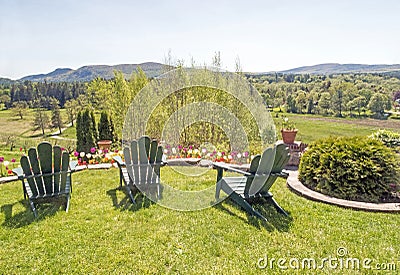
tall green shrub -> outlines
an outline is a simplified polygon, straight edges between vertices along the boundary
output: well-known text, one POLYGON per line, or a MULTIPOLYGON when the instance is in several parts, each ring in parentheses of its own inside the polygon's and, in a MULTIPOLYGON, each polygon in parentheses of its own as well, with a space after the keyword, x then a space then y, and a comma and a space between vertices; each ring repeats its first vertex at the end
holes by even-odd
POLYGON ((361 201, 378 202, 389 196, 391 191, 398 188, 399 182, 399 168, 400 164, 398 155, 387 147, 382 142, 366 137, 331 137, 313 142, 302 157, 299 168, 299 178, 302 183, 312 189, 325 194, 344 199, 361 201))
POLYGON ((109 140, 114 141, 114 129, 111 118, 108 115, 104 110, 101 114, 98 126, 98 139, 101 140, 109 140))
POLYGON ((96 140, 97 138, 95 122, 93 112, 92 113, 87 109, 85 111, 78 113, 76 125, 77 149, 78 152, 82 152, 89 153, 92 147, 96 147, 96 140))

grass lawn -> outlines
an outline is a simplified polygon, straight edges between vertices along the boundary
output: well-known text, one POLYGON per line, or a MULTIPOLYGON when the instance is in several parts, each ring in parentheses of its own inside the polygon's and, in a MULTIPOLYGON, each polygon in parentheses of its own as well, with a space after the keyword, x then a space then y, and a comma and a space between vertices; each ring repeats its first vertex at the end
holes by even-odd
MULTIPOLYGON (((286 113, 279 113, 278 111, 279 118, 274 117, 276 113, 272 113, 276 126, 278 132, 280 129, 281 117, 285 116, 294 122, 298 130, 296 140, 302 141, 306 143, 309 143, 318 139, 331 136, 344 136, 365 135, 369 135, 375 131, 381 129, 388 129, 393 131, 400 132, 400 121, 396 120, 385 120, 340 118, 327 117, 316 115, 302 115, 286 113)), ((280 138, 280 133, 277 134, 280 138)))
POLYGON ((75 123, 73 127, 69 127, 65 130, 64 130, 60 136, 63 138, 74 139, 76 139, 76 130, 75 123))
MULTIPOLYGON (((270 267, 260 271, 256 265, 260 258, 275 258, 272 273, 281 273, 276 262, 278 258, 292 259, 314 258, 319 266, 326 257, 339 258, 337 252, 340 247, 347 248, 347 254, 341 259, 357 258, 361 261, 366 258, 372 259, 371 267, 381 263, 395 263, 400 270, 400 233, 398 229, 400 215, 360 212, 344 209, 307 200, 296 195, 288 190, 283 179, 277 181, 271 190, 279 203, 291 215, 287 219, 268 205, 257 205, 258 209, 269 219, 267 224, 249 216, 228 201, 201 211, 181 212, 164 208, 139 197, 137 206, 130 204, 124 193, 118 189, 118 169, 77 172, 73 176, 74 187, 69 214, 52 205, 39 207, 39 218, 35 221, 32 213, 23 199, 21 183, 16 182, 0 185, 0 274, 27 273, 37 274, 72 273, 163 274, 167 273, 224 274, 257 274, 261 272, 271 272, 270 267)), ((324 268, 310 273, 364 274, 378 272, 374 270, 331 269, 326 262, 324 268)), ((216 172, 210 171, 198 180, 200 185, 208 186, 213 184, 216 172)), ((177 177, 176 184, 186 184, 166 166, 162 171, 164 177, 177 177)), ((300 273, 309 274, 310 269, 300 269, 300 273)))
MULTIPOLYGON (((33 109, 27 109, 24 113, 23 119, 20 119, 20 117, 15 115, 12 110, 0 110, 0 131, 3 133, 7 133, 8 136, 14 136, 22 138, 28 138, 41 137, 41 130, 37 130, 33 129, 33 125, 34 117, 35 113, 33 109)), ((60 110, 63 121, 67 121, 67 115, 64 109, 60 110)), ((57 131, 57 129, 46 129, 45 132, 46 135, 57 131)), ((51 111, 46 111, 47 115, 51 118, 51 111)))

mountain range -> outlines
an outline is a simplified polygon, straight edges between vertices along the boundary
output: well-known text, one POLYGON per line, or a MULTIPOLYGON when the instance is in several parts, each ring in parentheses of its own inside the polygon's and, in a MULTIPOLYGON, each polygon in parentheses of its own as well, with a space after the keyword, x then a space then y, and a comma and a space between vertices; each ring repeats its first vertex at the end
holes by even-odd
MULTIPOLYGON (((27 80, 37 82, 41 82, 45 81, 50 82, 59 82, 63 81, 70 82, 83 82, 90 81, 97 77, 106 79, 110 79, 114 77, 114 70, 122 71, 126 78, 129 78, 133 71, 136 71, 139 65, 148 77, 154 77, 163 73, 166 65, 154 62, 145 62, 147 63, 136 64, 104 65, 94 65, 84 66, 75 70, 68 68, 59 68, 47 74, 42 74, 26 76, 15 81, 23 81, 27 80)), ((349 73, 380 73, 400 71, 400 64, 385 65, 383 64, 374 65, 358 64, 348 64, 326 63, 312 66, 305 66, 277 72, 285 74, 318 74, 323 75, 349 73)), ((8 84, 14 82, 14 80, 0 77, 0 84, 8 84)), ((264 73, 249 73, 251 74, 262 75, 276 73, 276 72, 266 72, 264 73)))
POLYGON ((382 64, 375 65, 357 64, 348 64, 330 63, 321 64, 312 66, 304 66, 292 69, 281 71, 278 73, 289 74, 315 74, 324 75, 335 74, 356 73, 380 73, 385 72, 400 71, 400 64, 394 64, 390 65, 382 64))
POLYGON ((136 71, 139 66, 144 72, 148 77, 154 77, 160 75, 165 67, 166 66, 160 63, 150 62, 138 64, 122 64, 110 66, 111 65, 94 65, 84 66, 79 68, 75 70, 68 68, 59 68, 54 71, 47 74, 42 74, 26 76, 17 81, 31 81, 40 82, 44 81, 51 82, 72 82, 76 81, 83 82, 90 81, 98 77, 106 79, 110 79, 114 77, 114 71, 120 71, 124 74, 126 78, 129 78, 134 71, 136 71))

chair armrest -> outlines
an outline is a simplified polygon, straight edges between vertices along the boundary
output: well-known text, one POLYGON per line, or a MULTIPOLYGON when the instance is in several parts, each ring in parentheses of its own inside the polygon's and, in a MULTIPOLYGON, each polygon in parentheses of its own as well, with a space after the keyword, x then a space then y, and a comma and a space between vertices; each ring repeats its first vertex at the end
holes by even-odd
POLYGON ((245 176, 254 176, 254 175, 248 172, 238 169, 231 167, 228 165, 216 162, 213 162, 212 164, 214 169, 222 169, 227 171, 239 173, 245 176))
POLYGON ((127 165, 125 163, 120 156, 115 156, 114 155, 113 160, 116 161, 119 167, 127 165))
POLYGON ((272 176, 276 176, 284 178, 288 178, 289 174, 287 172, 283 172, 283 171, 279 173, 271 173, 272 176))
POLYGON ((23 169, 21 167, 17 167, 17 168, 12 169, 12 172, 17 175, 19 179, 23 178, 24 176, 23 169))

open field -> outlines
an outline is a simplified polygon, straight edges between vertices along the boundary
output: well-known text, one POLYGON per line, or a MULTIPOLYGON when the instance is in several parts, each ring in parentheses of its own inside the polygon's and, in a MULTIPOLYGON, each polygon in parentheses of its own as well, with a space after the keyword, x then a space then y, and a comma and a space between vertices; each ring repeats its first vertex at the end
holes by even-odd
MULTIPOLYGON (((20 137, 21 138, 32 138, 41 136, 41 130, 35 130, 33 125, 34 117, 34 109, 27 109, 24 113, 23 119, 20 119, 20 117, 15 115, 12 110, 0 110, 0 132, 4 134, 4 135, 20 137)), ((64 122, 67 120, 65 110, 61 109, 61 114, 64 122)), ((58 129, 46 129, 45 134, 47 135, 57 130, 58 129)), ((51 111, 46 111, 47 115, 51 118, 51 111)))
POLYGON ((365 135, 369 135, 375 131, 381 129, 386 129, 398 132, 400 132, 400 121, 396 120, 357 119, 341 118, 335 118, 312 115, 302 115, 286 113, 277 113, 280 117, 276 119, 275 113, 272 114, 276 123, 277 131, 280 131, 281 116, 285 116, 296 123, 295 124, 299 131, 295 139, 308 143, 309 143, 318 139, 331 136, 344 136, 365 135))

